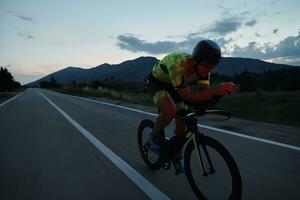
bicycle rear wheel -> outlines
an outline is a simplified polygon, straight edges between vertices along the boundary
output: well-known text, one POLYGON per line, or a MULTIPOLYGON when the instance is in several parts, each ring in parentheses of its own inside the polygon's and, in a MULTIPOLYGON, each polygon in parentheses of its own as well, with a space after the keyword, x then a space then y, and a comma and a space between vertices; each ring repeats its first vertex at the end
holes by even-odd
POLYGON ((197 149, 192 139, 187 145, 184 156, 184 160, 186 171, 186 175, 190 185, 192 189, 196 195, 199 199, 231 199, 229 200, 241 199, 242 193, 242 183, 240 173, 238 168, 233 158, 225 147, 220 143, 212 138, 206 136, 202 136, 200 141, 197 142, 197 149), (201 165, 201 158, 203 164, 204 170, 209 173, 204 175, 201 165), (197 152, 199 149, 199 155, 197 152), (208 163, 211 162, 211 165, 208 163))
POLYGON ((154 126, 154 122, 148 119, 146 119, 141 122, 138 128, 138 135, 137 133, 138 139, 138 144, 139 150, 143 159, 145 163, 149 168, 153 170, 157 170, 161 168, 161 163, 159 159, 159 155, 158 155, 150 150, 148 147, 148 143, 151 132, 152 133, 154 126))

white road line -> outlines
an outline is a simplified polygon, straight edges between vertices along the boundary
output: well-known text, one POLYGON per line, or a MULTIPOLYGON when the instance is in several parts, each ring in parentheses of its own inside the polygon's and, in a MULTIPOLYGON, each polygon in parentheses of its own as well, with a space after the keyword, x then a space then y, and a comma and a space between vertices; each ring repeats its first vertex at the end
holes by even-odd
MULTIPOLYGON (((221 129, 208 126, 204 125, 198 124, 198 126, 207 129, 221 132, 223 133, 232 135, 240 137, 257 141, 265 143, 282 147, 298 151, 300 151, 300 147, 286 144, 284 143, 276 142, 271 140, 259 138, 259 137, 250 136, 240 133, 229 131, 221 129)), ((89 99, 81 97, 66 94, 62 94, 60 93, 58 94, 69 96, 76 98, 101 104, 124 109, 140 113, 153 116, 157 116, 157 114, 139 110, 123 106, 113 104, 99 101, 89 99)))
POLYGON ((169 198, 157 188, 153 185, 146 179, 142 176, 135 170, 118 156, 97 139, 88 131, 84 128, 61 109, 43 94, 37 90, 36 91, 44 98, 56 109, 75 127, 93 144, 112 162, 127 176, 143 191, 147 194, 149 198, 153 199, 164 200, 168 200, 169 198))
POLYGON ((290 145, 278 142, 277 142, 270 140, 260 138, 256 137, 250 136, 247 135, 234 132, 221 129, 207 126, 205 125, 198 124, 198 126, 204 128, 212 130, 221 132, 232 135, 238 136, 243 138, 250 139, 261 142, 266 143, 283 147, 291 149, 298 151, 300 151, 300 147, 290 145))
POLYGON ((1 104, 0 103, 0 107, 1 107, 13 100, 19 97, 23 92, 22 92, 17 95, 13 97, 12 97, 1 104))

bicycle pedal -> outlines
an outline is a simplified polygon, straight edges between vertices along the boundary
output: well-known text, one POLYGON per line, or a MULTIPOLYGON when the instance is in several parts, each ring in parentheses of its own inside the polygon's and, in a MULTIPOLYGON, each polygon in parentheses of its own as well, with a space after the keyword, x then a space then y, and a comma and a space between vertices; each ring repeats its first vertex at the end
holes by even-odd
POLYGON ((143 150, 148 151, 149 147, 148 145, 150 145, 148 143, 143 145, 143 150))
POLYGON ((203 174, 204 177, 207 177, 209 173, 205 172, 203 174))
POLYGON ((169 170, 171 166, 170 162, 166 162, 162 164, 163 169, 168 170, 169 170))

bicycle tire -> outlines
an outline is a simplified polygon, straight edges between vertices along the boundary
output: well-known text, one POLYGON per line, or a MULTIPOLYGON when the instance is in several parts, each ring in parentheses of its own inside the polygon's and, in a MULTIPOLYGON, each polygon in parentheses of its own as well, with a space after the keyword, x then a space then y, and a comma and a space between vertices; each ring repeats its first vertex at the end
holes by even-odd
POLYGON ((144 151, 143 146, 144 145, 142 139, 143 141, 143 137, 144 129, 147 128, 153 129, 154 127, 154 122, 148 119, 144 119, 146 120, 141 121, 140 125, 139 123, 137 138, 138 136, 138 145, 141 156, 145 163, 150 169, 154 170, 158 170, 162 167, 159 159, 153 163, 149 161, 147 156, 144 151))
MULTIPOLYGON (((225 162, 230 172, 232 183, 231 193, 229 197, 229 200, 236 200, 241 199, 242 195, 242 182, 240 173, 238 168, 233 158, 227 149, 220 143, 214 139, 210 137, 206 136, 203 136, 200 141, 197 142, 199 147, 204 144, 214 149, 220 155, 225 162)), ((193 151, 195 148, 193 141, 190 141, 187 145, 185 150, 184 159, 186 174, 188 181, 192 189, 196 195, 199 199, 207 199, 197 186, 193 176, 192 173, 190 164, 191 160, 191 156, 193 151)))

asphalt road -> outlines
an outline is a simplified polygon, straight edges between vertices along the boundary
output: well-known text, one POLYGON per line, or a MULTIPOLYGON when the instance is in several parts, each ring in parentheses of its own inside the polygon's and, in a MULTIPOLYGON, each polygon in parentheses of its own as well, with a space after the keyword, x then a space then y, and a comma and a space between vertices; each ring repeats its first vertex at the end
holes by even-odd
MULTIPOLYGON (((13 199, 147 199, 151 198, 190 199, 196 199, 184 175, 175 176, 173 170, 167 171, 162 170, 154 172, 147 168, 140 157, 137 146, 136 133, 139 122, 144 118, 154 119, 154 117, 144 113, 94 102, 44 90, 28 89, 16 98, 0 107, 0 200, 13 199), (110 151, 106 149, 102 145, 106 146, 110 151)), ((300 150, 270 144, 206 129, 200 129, 208 135, 212 136, 226 146, 236 161, 241 172, 243 183, 243 199, 300 199, 299 187, 300 183, 300 150)))

